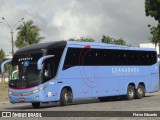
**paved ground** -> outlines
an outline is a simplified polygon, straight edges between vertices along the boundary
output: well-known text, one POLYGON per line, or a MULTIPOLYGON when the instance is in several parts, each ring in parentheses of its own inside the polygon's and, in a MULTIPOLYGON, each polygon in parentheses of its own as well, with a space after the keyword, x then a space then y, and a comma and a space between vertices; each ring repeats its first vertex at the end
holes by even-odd
MULTIPOLYGON (((59 103, 42 104, 40 109, 33 109, 31 105, 27 103, 26 104, 20 103, 22 104, 0 103, 0 111, 37 111, 35 112, 42 111, 160 111, 160 90, 159 92, 147 94, 143 99, 137 99, 128 101, 126 100, 119 100, 103 102, 98 102, 98 100, 96 99, 92 99, 78 100, 74 101, 74 103, 70 105, 66 106, 63 107, 59 105, 59 103)), ((138 117, 131 118, 133 117, 128 118, 120 117, 122 118, 114 117, 116 118, 111 117, 107 119, 110 119, 116 120, 121 119, 132 119, 132 120, 136 119, 149 120, 156 119, 160 119, 160 118, 154 118, 150 117, 144 118, 145 117, 137 118, 138 117)), ((106 119, 106 118, 102 117, 102 118, 98 117, 90 118, 92 117, 85 118, 87 117, 80 118, 82 117, 74 118, 73 117, 67 118, 66 117, 64 118, 60 117, 56 118, 57 117, 51 118, 48 117, 47 119, 87 119, 106 119)), ((38 120, 42 118, 29 118, 32 119, 38 119, 38 120)), ((14 118, 11 119, 14 120, 14 118)), ((15 120, 17 119, 16 117, 15 120)))

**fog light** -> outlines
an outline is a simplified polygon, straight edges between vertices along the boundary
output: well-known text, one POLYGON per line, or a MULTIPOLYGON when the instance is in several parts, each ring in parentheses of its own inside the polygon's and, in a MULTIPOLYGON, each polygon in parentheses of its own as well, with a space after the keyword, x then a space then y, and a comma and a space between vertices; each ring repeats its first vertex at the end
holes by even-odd
POLYGON ((8 94, 12 94, 11 90, 10 92, 9 90, 8 94))
POLYGON ((36 99, 39 99, 39 96, 36 96, 36 99))

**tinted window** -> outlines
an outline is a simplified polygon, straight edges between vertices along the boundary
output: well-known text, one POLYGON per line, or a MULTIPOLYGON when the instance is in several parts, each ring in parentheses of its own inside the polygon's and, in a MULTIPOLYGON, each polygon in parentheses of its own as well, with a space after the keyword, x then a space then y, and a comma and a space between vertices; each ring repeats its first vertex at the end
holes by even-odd
POLYGON ((54 71, 53 75, 55 76, 57 72, 58 68, 61 58, 61 57, 63 53, 64 48, 62 47, 58 47, 56 48, 52 48, 47 51, 47 54, 50 55, 55 55, 52 60, 52 61, 49 62, 55 67, 54 68, 53 67, 54 71), (51 62, 52 62, 53 63, 51 63, 51 62))
POLYGON ((50 58, 46 60, 45 59, 43 70, 43 78, 44 82, 49 80, 52 79, 55 75, 55 68, 56 70, 54 62, 54 58, 50 58))
POLYGON ((157 56, 156 52, 152 51, 145 51, 127 50, 122 50, 104 49, 97 49, 79 48, 69 48, 67 52, 66 57, 64 64, 63 69, 65 69, 76 66, 97 66, 95 65, 104 66, 131 66, 136 65, 134 66, 141 65, 151 65, 155 64, 157 60, 157 56))

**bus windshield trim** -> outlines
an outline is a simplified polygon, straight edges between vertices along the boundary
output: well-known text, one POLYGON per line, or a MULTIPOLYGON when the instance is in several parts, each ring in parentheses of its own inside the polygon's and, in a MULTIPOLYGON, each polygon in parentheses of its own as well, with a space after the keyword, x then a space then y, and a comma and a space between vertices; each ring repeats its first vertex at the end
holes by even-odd
POLYGON ((37 63, 37 69, 40 70, 42 69, 42 65, 43 61, 47 59, 55 56, 56 55, 46 55, 48 56, 44 56, 39 59, 37 63))

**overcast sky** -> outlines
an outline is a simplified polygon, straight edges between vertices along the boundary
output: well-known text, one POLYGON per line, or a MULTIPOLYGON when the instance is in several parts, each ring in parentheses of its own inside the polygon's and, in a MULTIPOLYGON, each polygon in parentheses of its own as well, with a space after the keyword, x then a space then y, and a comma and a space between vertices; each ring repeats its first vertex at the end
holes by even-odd
MULTIPOLYGON (((111 37, 117 39, 121 38, 125 40, 128 44, 133 45, 137 45, 143 42, 149 42, 149 37, 151 37, 149 29, 147 26, 149 24, 155 25, 156 23, 154 19, 149 17, 145 17, 144 0, 0 0, 0 17, 4 17, 8 22, 12 26, 14 26, 20 18, 24 17, 25 21, 29 20, 33 20, 35 25, 39 26, 41 30, 41 35, 46 38, 41 42, 60 40, 66 40, 70 38, 90 37, 95 39, 99 43, 103 34, 111 37)), ((0 19, 0 27, 0 49, 4 49, 5 53, 11 52, 11 39, 10 30, 1 18, 0 19)), ((15 42, 17 33, 16 28, 20 23, 14 28, 14 40, 15 42)))

